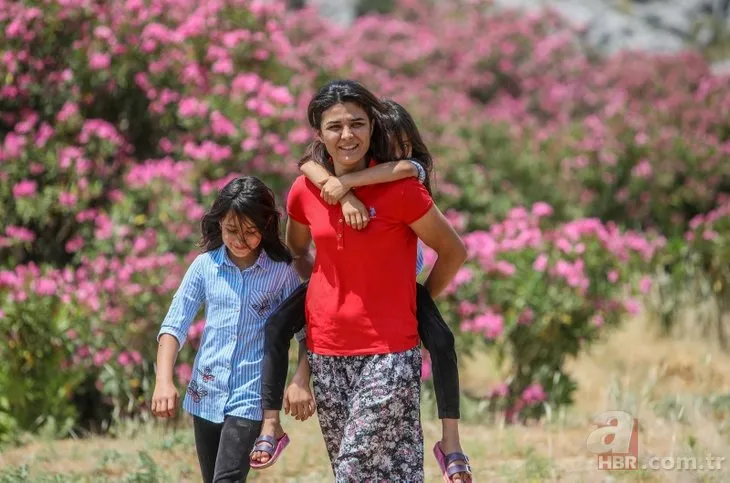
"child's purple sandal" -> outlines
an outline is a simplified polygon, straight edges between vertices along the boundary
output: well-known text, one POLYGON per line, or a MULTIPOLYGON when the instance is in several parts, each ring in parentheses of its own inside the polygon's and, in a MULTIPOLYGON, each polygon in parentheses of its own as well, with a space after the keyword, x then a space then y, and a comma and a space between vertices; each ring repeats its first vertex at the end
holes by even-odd
POLYGON ((438 441, 434 446, 433 451, 442 472, 445 483, 453 483, 452 477, 457 474, 462 473, 467 473, 471 478, 472 472, 468 457, 464 454, 459 452, 454 452, 446 455, 443 451, 438 441), (465 463, 451 465, 456 461, 464 461, 465 463))
POLYGON ((270 467, 275 463, 282 452, 290 442, 289 436, 285 433, 281 438, 277 439, 272 436, 266 435, 260 435, 255 441, 254 446, 249 456, 250 458, 253 454, 253 453, 258 451, 266 453, 269 455, 269 460, 264 463, 261 463, 250 460, 250 465, 251 469, 264 469, 270 467))

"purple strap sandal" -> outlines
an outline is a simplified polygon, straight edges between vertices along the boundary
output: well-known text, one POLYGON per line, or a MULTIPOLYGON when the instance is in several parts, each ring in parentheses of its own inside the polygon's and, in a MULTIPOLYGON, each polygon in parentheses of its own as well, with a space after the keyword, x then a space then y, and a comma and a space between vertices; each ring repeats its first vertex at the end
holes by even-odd
POLYGON ((447 455, 444 453, 439 442, 437 442, 433 449, 433 453, 439 464, 445 483, 453 483, 452 477, 459 473, 464 473, 468 474, 468 477, 462 481, 471 481, 472 471, 468 458, 465 454, 458 452, 454 452, 447 455), (462 461, 466 463, 452 464, 456 461, 462 461))
POLYGON ((249 456, 251 457, 253 453, 258 451, 267 453, 270 457, 269 460, 264 463, 260 463, 252 460, 250 460, 250 465, 251 469, 259 470, 267 468, 271 466, 275 463, 282 452, 291 441, 286 433, 278 440, 270 435, 260 435, 256 440, 253 448, 249 456))

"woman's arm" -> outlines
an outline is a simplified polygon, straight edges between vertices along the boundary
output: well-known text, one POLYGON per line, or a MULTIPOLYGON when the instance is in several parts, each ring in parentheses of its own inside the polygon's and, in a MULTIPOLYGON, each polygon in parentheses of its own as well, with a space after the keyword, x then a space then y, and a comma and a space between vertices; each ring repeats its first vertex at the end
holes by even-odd
POLYGON ((291 251, 294 258, 294 267, 299 275, 304 280, 308 280, 311 276, 313 268, 313 261, 309 250, 311 243, 311 232, 309 226, 298 222, 290 216, 287 221, 285 242, 291 251))
POLYGON ((467 258, 467 251, 464 243, 445 217, 435 205, 423 216, 409 225, 421 240, 435 251, 438 257, 424 285, 428 290, 432 298, 435 298, 445 290, 467 258))

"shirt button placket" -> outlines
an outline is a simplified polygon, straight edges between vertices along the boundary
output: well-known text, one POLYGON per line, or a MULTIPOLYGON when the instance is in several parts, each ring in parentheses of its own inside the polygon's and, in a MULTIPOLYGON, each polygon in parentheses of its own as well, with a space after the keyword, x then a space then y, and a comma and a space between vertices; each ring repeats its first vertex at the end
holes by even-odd
POLYGON ((344 243, 343 239, 344 235, 344 219, 340 217, 337 229, 337 249, 339 250, 343 250, 344 248, 344 243))

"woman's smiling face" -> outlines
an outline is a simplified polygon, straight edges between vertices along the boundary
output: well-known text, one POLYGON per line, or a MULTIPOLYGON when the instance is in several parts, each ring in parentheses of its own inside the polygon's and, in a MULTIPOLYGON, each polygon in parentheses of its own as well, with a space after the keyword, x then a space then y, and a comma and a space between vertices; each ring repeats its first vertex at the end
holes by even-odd
POLYGON ((346 102, 335 105, 323 112, 319 135, 335 165, 340 167, 347 171, 358 168, 358 164, 363 161, 370 147, 373 125, 364 109, 356 103, 346 102))

